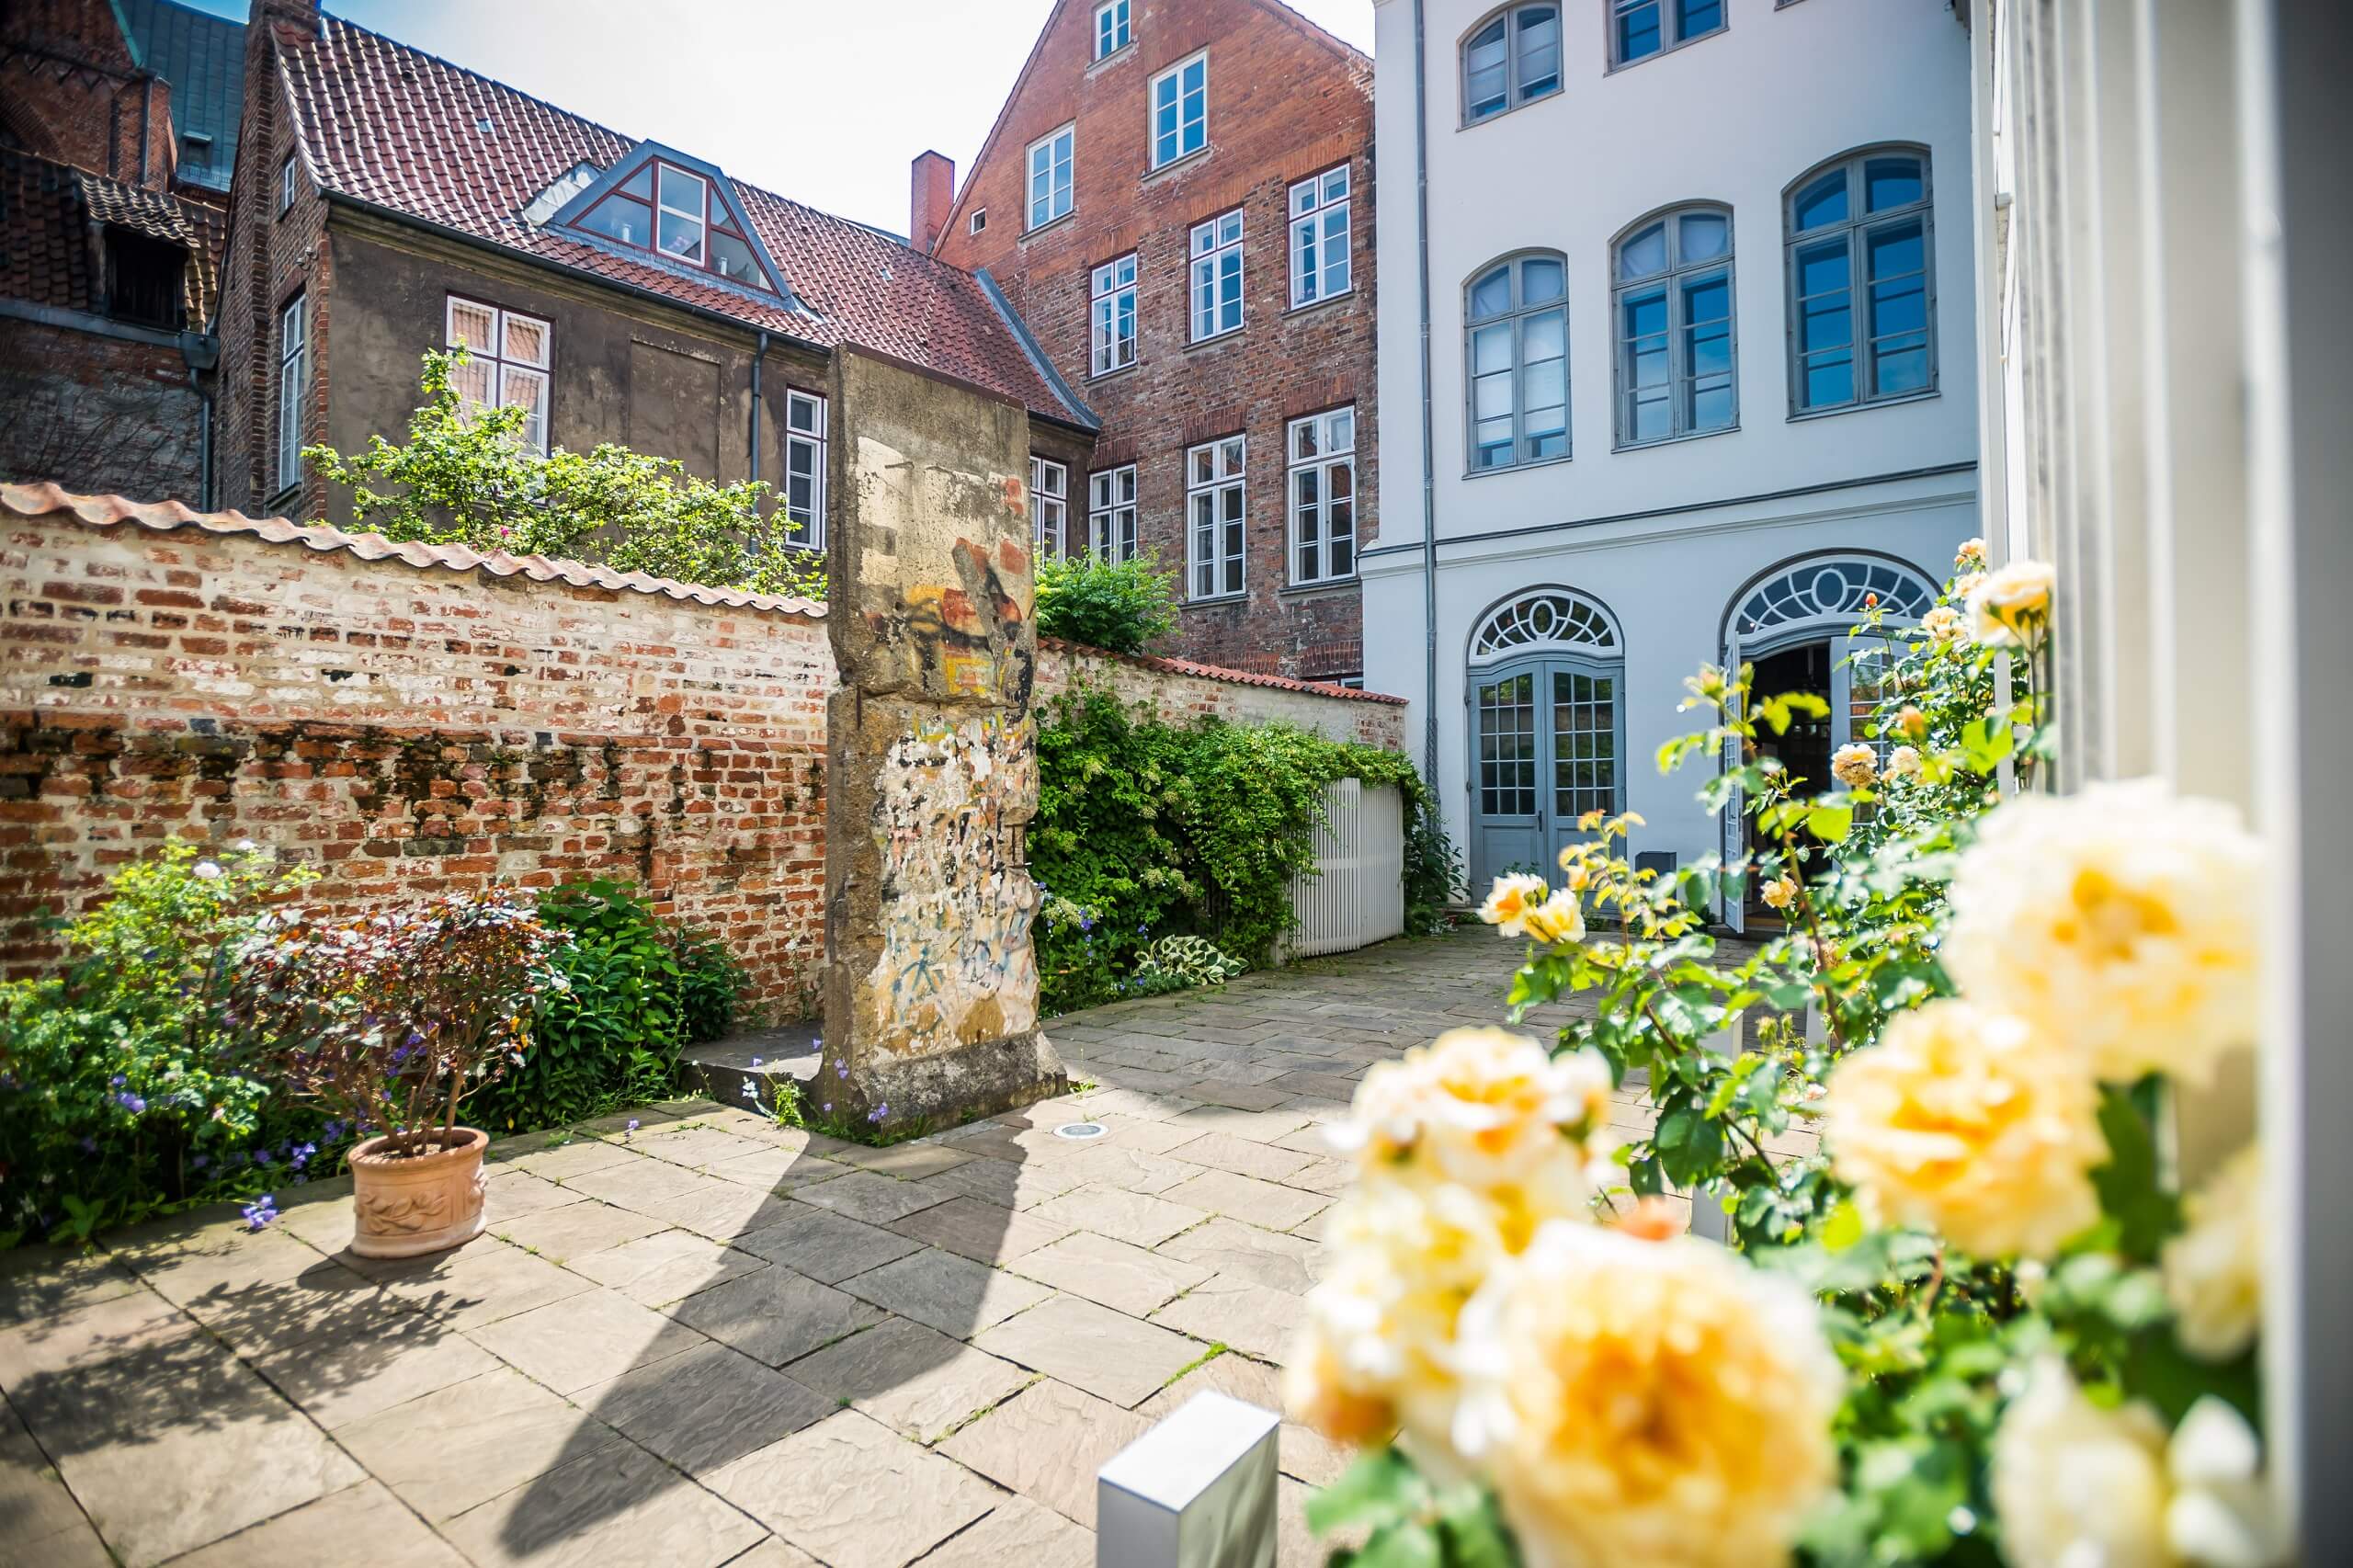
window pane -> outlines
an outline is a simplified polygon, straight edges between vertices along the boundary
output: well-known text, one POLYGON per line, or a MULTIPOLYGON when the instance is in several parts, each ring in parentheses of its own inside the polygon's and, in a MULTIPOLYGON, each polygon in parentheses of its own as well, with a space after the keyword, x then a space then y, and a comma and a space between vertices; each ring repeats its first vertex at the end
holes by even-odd
POLYGON ((464 364, 451 367, 450 384, 463 404, 487 404, 490 400, 493 372, 492 362, 480 358, 474 358, 464 364))
POLYGON ((1805 363, 1802 379, 1802 396, 1807 408, 1834 406, 1854 401, 1855 392, 1851 352, 1842 348, 1834 352, 1809 358, 1805 363))
POLYGON ((1474 458, 1476 466, 1483 469, 1495 467, 1508 463, 1513 456, 1511 420, 1506 416, 1499 419, 1482 420, 1474 427, 1474 458))
POLYGON ((1687 39, 1719 27, 1722 22, 1722 0, 1678 0, 1678 39, 1687 39))
POLYGON ((1619 252, 1619 278, 1622 280, 1631 280, 1655 275, 1665 270, 1667 263, 1665 226, 1661 222, 1623 241, 1619 252))
POLYGON ((1688 374, 1704 375, 1729 370, 1731 347, 1729 280, 1720 274, 1684 286, 1684 313, 1691 341, 1688 359, 1688 374))
POLYGON ((1475 320, 1507 312, 1511 307, 1511 281, 1509 267, 1499 267, 1475 282, 1471 291, 1470 314, 1475 320))
POLYGON ((546 443, 545 420, 546 376, 539 371, 509 367, 505 372, 501 394, 501 403, 509 406, 520 406, 528 411, 522 433, 523 443, 535 449, 544 449, 546 443))
POLYGON ((1472 40, 1465 49, 1466 95, 1465 119, 1476 120, 1506 108, 1506 32, 1505 18, 1498 17, 1472 40))
POLYGON ((1621 63, 1640 59, 1657 51, 1661 46, 1659 0, 1620 0, 1615 25, 1616 59, 1621 63))
POLYGON ((1870 232, 1866 242, 1868 276, 1875 281, 1922 271, 1924 258, 1923 228, 1916 219, 1912 222, 1886 226, 1870 232))
POLYGON ((711 267, 723 277, 762 288, 767 287, 748 244, 732 233, 713 233, 710 237, 711 267))
POLYGON ((1516 14, 1517 32, 1516 47, 1518 58, 1519 98, 1524 101, 1555 91, 1560 84, 1560 32, 1557 10, 1551 6, 1524 7, 1516 14))
POLYGON ((1559 358, 1566 353, 1566 325, 1564 313, 1557 309, 1538 313, 1528 318, 1523 330, 1523 357, 1529 361, 1559 358))
POLYGON ((1842 168, 1823 176, 1799 194, 1792 204, 1792 221, 1797 233, 1804 233, 1826 224, 1843 222, 1848 217, 1847 187, 1848 176, 1846 169, 1842 168))
POLYGON ((1842 237, 1799 251, 1797 260, 1797 287, 1801 298, 1845 291, 1849 282, 1849 248, 1846 239, 1842 237))
POLYGON ((1910 338, 1875 346, 1873 359, 1874 392, 1881 396, 1892 396, 1926 388, 1928 383, 1927 346, 1923 339, 1910 338))
POLYGON ((452 347, 461 345, 476 353, 494 352, 492 341, 495 313, 490 307, 453 299, 450 302, 450 335, 452 347))
POLYGON ((1841 292, 1822 297, 1804 304, 1800 319, 1799 346, 1802 352, 1811 354, 1851 345, 1852 325, 1848 297, 1841 292))
POLYGON ((1667 328, 1667 312, 1666 298, 1664 292, 1654 291, 1627 297, 1622 304, 1624 335, 1631 341, 1639 341, 1654 336, 1663 340, 1667 328))
POLYGON ((1475 376, 1509 369, 1512 358, 1511 329, 1507 324, 1480 328, 1472 336, 1472 369, 1475 376))
POLYGON ((642 245, 649 244, 651 233, 651 209, 640 203, 618 198, 608 198, 584 214, 578 222, 581 228, 629 244, 642 245))
POLYGON ((1715 259, 1728 253, 1730 243, 1729 224, 1723 215, 1715 213, 1692 213, 1679 218, 1678 263, 1688 265, 1715 259))
POLYGON ((699 219, 677 214, 665 209, 659 214, 659 247, 664 253, 688 261, 700 262, 703 255, 703 227, 699 219))
POLYGON ((1558 258, 1532 257, 1521 262, 1521 290, 1520 303, 1523 308, 1546 303, 1563 297, 1564 290, 1563 265, 1558 258))
POLYGON ((660 206, 690 214, 699 222, 704 211, 703 183, 699 177, 662 165, 659 170, 660 206))
POLYGON ((618 187, 621 192, 637 197, 650 202, 653 196, 653 165, 647 164, 642 165, 618 187))
POLYGON ((1867 211, 1877 212, 1916 202, 1924 196, 1924 178, 1921 160, 1912 156, 1892 156, 1868 158, 1863 168, 1867 211))

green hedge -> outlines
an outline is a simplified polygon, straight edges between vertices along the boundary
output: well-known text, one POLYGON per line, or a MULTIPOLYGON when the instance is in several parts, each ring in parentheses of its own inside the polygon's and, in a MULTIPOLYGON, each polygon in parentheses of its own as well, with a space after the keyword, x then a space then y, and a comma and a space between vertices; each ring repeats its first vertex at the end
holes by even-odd
POLYGON ((1408 815, 1406 888, 1409 930, 1427 930, 1443 909, 1456 882, 1453 858, 1411 761, 1390 751, 1331 740, 1289 725, 1238 725, 1212 720, 1175 727, 1105 691, 1081 688, 1062 696, 1041 716, 1040 733, 1040 804, 1029 835, 1032 869, 1047 897, 1036 931, 1044 1008, 1057 1013, 1132 994, 1137 962, 1152 941, 1169 934, 1199 935, 1250 964, 1265 963, 1291 925, 1290 882, 1313 863, 1313 837, 1325 785, 1347 776, 1402 790, 1408 815))

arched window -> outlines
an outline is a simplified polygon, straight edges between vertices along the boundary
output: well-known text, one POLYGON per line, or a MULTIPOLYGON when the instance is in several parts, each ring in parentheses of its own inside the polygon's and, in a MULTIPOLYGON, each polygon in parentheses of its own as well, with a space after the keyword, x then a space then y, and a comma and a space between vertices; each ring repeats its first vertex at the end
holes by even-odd
POLYGON ((1728 429, 1737 423, 1732 213, 1722 207, 1692 205, 1645 221, 1620 237, 1612 252, 1618 394, 1617 441, 1622 448, 1728 429))
POLYGON ((1559 6, 1553 3, 1508 6, 1472 29, 1462 47, 1462 124, 1475 124, 1530 101, 1560 91, 1562 85, 1562 56, 1559 6))
POLYGON ((1590 597, 1566 587, 1542 587, 1527 591, 1493 608, 1478 623, 1471 638, 1470 662, 1477 665, 1531 653, 1567 653, 1597 659, 1616 658, 1620 652, 1618 630, 1608 609, 1590 597))
POLYGON ((1554 252, 1534 252, 1506 259, 1475 276, 1466 290, 1465 311, 1467 396, 1472 470, 1480 472, 1569 455, 1565 258, 1554 252))
POLYGON ((1791 401, 1792 413, 1806 413, 1929 393, 1935 386, 1929 157, 1917 148, 1875 148, 1850 154, 1810 173, 1791 187, 1786 200, 1791 401))
POLYGON ((1813 557, 1788 566, 1756 582, 1735 598, 1727 612, 1726 642, 1745 656, 1797 640, 1845 632, 1875 608, 1893 623, 1917 622, 1934 603, 1936 589, 1919 571, 1887 559, 1865 555, 1836 554, 1813 557))

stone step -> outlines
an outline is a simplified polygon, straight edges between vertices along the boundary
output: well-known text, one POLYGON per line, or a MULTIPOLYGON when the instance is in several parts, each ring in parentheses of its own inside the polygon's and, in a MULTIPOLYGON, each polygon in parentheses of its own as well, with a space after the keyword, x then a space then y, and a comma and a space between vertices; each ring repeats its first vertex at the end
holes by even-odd
POLYGON ((808 1022, 765 1029, 741 1031, 717 1041, 688 1047, 681 1056, 682 1078, 688 1092, 699 1093, 718 1103, 773 1112, 788 1079, 805 1085, 814 1078, 821 1060, 818 1024, 808 1022), (754 1092, 748 1097, 744 1092, 747 1083, 754 1092))

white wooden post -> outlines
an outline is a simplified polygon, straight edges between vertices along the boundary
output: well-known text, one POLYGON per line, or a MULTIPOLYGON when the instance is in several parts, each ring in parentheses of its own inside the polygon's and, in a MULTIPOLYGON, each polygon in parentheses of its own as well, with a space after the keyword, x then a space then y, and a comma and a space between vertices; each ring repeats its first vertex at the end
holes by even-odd
MULTIPOLYGON (((1695 1189, 1691 1195, 1692 1213, 1690 1234, 1727 1244, 1730 1238, 1729 1217, 1714 1196, 1695 1189)), ((1736 1060, 1742 1051, 1742 1020, 1736 1017, 1729 1025, 1706 1037, 1701 1042, 1702 1049, 1727 1060, 1736 1060)))
POLYGON ((1107 1461, 1098 1471, 1097 1568, 1275 1568, 1277 1537, 1277 1446, 1279 1418, 1274 1414, 1220 1393, 1204 1392, 1107 1461))

